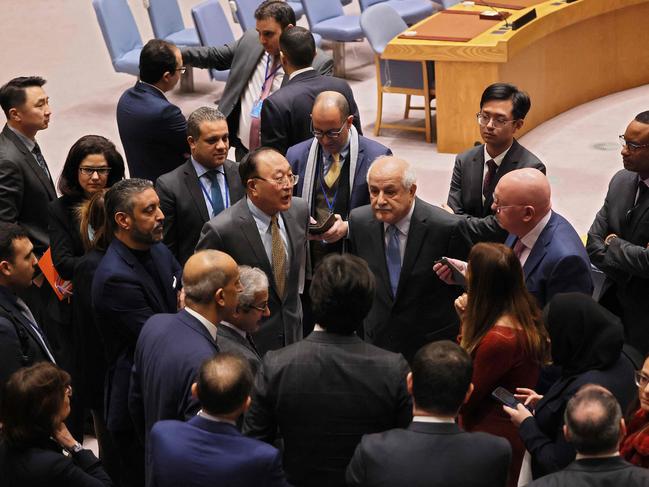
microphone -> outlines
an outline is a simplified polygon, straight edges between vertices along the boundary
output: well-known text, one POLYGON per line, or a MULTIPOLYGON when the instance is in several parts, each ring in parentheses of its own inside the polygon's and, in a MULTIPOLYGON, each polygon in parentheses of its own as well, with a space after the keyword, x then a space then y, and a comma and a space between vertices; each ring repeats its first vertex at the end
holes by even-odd
POLYGON ((482 0, 480 3, 488 7, 495 12, 495 15, 490 12, 483 12, 480 14, 480 18, 490 20, 496 19, 505 21, 505 29, 510 29, 511 27, 507 19, 511 14, 508 12, 503 12, 498 10, 491 4, 486 0, 482 0))

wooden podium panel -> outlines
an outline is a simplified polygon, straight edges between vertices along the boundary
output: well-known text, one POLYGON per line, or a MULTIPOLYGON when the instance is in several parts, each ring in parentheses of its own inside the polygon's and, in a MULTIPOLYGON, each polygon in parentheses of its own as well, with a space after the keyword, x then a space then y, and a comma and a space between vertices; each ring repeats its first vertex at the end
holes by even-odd
MULTIPOLYGON (((530 94, 532 107, 519 134, 524 133, 564 111, 605 95, 649 83, 649 29, 645 26, 649 15, 649 0, 581 0, 568 4, 550 0, 535 6, 538 18, 517 31, 498 30, 505 25, 504 21, 468 42, 431 41, 395 38, 386 47, 383 57, 387 59, 416 60, 434 60, 437 103, 437 146, 439 152, 456 153, 465 150, 481 139, 475 117, 484 87, 495 82, 512 82, 530 94)), ((509 23, 531 9, 510 10, 509 23)), ((467 8, 457 5, 457 9, 481 11, 485 8, 478 6, 467 8)), ((416 30, 425 20, 411 28, 416 30)))

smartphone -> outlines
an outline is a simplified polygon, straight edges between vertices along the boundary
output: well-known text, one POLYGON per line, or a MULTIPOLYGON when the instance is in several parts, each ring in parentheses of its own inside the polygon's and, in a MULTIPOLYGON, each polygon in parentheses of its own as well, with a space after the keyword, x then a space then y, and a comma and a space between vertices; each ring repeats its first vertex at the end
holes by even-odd
POLYGON ((520 403, 514 396, 510 391, 502 387, 497 387, 491 394, 492 397, 500 402, 505 405, 514 409, 516 409, 518 404, 520 403))
POLYGON ((451 270, 452 274, 453 281, 457 284, 462 286, 466 288, 466 280, 464 275, 461 269, 454 264, 446 257, 441 257, 439 260, 435 261, 435 264, 439 263, 447 266, 451 270))
POLYGON ((309 224, 308 230, 309 234, 314 235, 320 235, 328 231, 334 224, 336 220, 334 213, 330 213, 326 220, 321 223, 317 224, 309 224))

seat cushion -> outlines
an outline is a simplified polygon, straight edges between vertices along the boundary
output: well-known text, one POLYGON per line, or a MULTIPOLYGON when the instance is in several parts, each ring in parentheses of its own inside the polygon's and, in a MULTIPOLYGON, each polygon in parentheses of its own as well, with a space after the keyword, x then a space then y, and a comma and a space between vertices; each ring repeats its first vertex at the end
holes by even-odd
POLYGON ((360 25, 359 16, 355 15, 346 15, 344 16, 331 18, 320 22, 312 26, 312 31, 322 36, 323 39, 334 41, 351 41, 364 38, 360 25))
POLYGON ((130 51, 125 54, 119 58, 113 61, 114 69, 118 72, 122 72, 137 76, 139 76, 139 60, 140 56, 141 48, 137 48, 130 51))
POLYGON ((193 28, 187 28, 180 31, 170 34, 165 40, 174 44, 177 46, 200 46, 201 44, 195 29, 193 28))

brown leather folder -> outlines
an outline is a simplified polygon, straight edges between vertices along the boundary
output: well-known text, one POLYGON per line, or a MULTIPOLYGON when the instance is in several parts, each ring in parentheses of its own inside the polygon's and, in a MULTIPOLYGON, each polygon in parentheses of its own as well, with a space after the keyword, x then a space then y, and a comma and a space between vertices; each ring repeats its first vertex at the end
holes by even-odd
POLYGON ((448 10, 444 10, 431 17, 423 23, 419 25, 413 30, 407 30, 398 38, 407 39, 452 41, 459 42, 466 42, 497 25, 502 20, 492 20, 480 19, 480 12, 476 11, 448 10))

